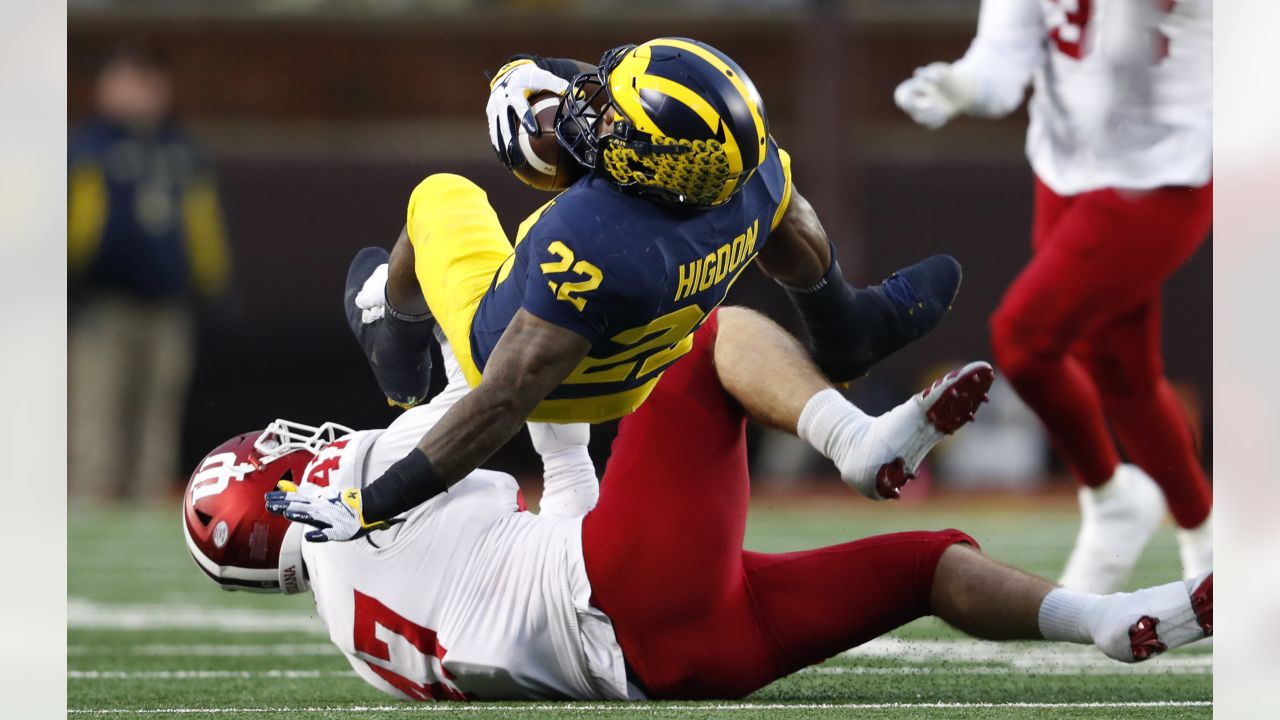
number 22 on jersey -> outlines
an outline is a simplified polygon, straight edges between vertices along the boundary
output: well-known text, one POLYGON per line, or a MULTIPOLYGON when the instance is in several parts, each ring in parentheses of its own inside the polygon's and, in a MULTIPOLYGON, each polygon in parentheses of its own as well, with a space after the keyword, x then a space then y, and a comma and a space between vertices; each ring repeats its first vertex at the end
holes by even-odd
POLYGON ((580 280, 548 280, 548 285, 558 300, 564 300, 571 304, 580 312, 584 310, 587 300, 580 295, 597 289, 603 281, 603 272, 595 265, 585 260, 575 261, 574 252, 558 239, 548 246, 548 253, 560 257, 559 261, 541 263, 540 268, 545 275, 559 275, 570 271, 586 279, 580 280))
MULTIPOLYGON (((612 342, 626 347, 623 351, 601 358, 587 356, 565 380, 565 384, 589 384, 622 382, 632 378, 640 379, 665 367, 687 352, 692 347, 692 333, 707 315, 697 304, 690 304, 656 318, 646 325, 621 332, 611 338, 612 342)), ((603 280, 603 272, 595 265, 585 260, 576 261, 573 251, 558 239, 548 246, 548 252, 560 259, 540 264, 540 269, 548 278, 548 285, 557 298, 569 302, 581 313, 589 299, 580 296, 599 287, 603 280), (554 280, 549 278, 571 272, 583 278, 579 280, 554 280)))

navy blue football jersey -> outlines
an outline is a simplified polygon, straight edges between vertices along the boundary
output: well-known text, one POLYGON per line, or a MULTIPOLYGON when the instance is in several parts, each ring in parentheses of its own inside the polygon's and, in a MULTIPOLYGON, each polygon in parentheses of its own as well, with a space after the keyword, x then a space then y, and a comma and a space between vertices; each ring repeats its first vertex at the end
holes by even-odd
POLYGON ((740 191, 724 204, 710 209, 687 209, 652 201, 622 190, 605 178, 587 175, 534 213, 521 226, 512 256, 502 265, 472 320, 472 355, 480 371, 516 312, 522 308, 541 319, 572 331, 591 342, 590 352, 568 378, 541 403, 530 419, 561 422, 600 422, 628 414, 643 402, 664 370, 692 347, 692 334, 725 297, 732 284, 760 252, 785 211, 791 192, 789 157, 770 139, 766 159, 740 191))

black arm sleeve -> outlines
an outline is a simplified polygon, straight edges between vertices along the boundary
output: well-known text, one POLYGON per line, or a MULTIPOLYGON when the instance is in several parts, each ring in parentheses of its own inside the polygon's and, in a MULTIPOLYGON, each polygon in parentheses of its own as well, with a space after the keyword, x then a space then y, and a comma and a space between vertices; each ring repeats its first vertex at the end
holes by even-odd
POLYGON ((446 491, 447 487, 435 472, 425 454, 415 447, 408 455, 391 466, 377 481, 366 486, 362 492, 362 514, 364 522, 371 523, 390 519, 399 513, 412 508, 446 491))
POLYGON ((517 60, 526 59, 532 60, 536 66, 557 76, 569 82, 584 71, 580 64, 575 60, 564 58, 547 58, 530 54, 516 54, 507 59, 507 63, 517 60))

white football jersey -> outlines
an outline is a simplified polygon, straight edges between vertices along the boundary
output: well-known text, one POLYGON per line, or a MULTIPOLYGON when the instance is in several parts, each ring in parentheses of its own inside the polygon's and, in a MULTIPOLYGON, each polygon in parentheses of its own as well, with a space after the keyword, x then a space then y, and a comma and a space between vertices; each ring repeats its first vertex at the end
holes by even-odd
POLYGON ((977 83, 972 113, 998 116, 1012 111, 1021 101, 1028 80, 1033 82, 1026 150, 1035 174, 1060 196, 1104 188, 1148 189, 1169 185, 1203 186, 1212 178, 1212 0, 983 0, 978 34, 965 57, 955 65, 977 83))
MULTIPOLYGON (((623 657, 608 617, 589 605, 591 593, 582 557, 581 518, 542 517, 522 510, 514 477, 478 469, 440 496, 403 515, 406 522, 356 541, 341 543, 303 543, 303 556, 319 613, 334 641, 360 676, 383 691, 407 699, 628 699, 623 657)), ((468 388, 451 361, 449 388, 430 403, 407 411, 385 430, 355 432, 329 445, 308 465, 302 484, 361 488, 399 460, 468 388)))

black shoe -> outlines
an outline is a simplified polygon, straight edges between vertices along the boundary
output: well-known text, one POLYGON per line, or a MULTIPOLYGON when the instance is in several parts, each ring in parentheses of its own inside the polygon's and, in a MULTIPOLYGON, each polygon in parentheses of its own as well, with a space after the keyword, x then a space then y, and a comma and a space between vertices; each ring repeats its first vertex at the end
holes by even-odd
POLYGON ((947 255, 935 255, 890 275, 881 284, 855 291, 854 304, 857 316, 850 319, 852 333, 845 335, 845 343, 815 343, 812 354, 820 368, 835 382, 845 382, 864 376, 873 365, 925 335, 938 325, 950 308, 961 284, 962 270, 958 261, 947 255))
POLYGON ((358 252, 349 267, 344 294, 344 308, 348 324, 367 359, 379 386, 390 404, 406 408, 419 404, 427 399, 431 376, 431 357, 430 348, 435 322, 430 316, 414 322, 395 317, 388 311, 382 318, 366 325, 362 320, 363 312, 354 301, 366 281, 379 266, 389 261, 389 252, 383 248, 367 247, 358 252))

